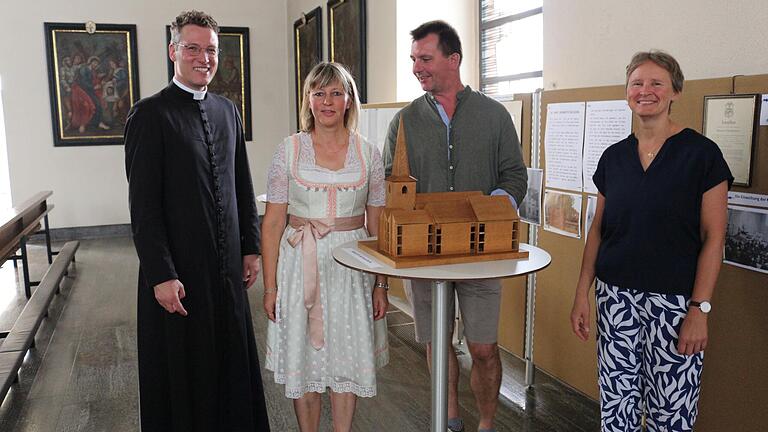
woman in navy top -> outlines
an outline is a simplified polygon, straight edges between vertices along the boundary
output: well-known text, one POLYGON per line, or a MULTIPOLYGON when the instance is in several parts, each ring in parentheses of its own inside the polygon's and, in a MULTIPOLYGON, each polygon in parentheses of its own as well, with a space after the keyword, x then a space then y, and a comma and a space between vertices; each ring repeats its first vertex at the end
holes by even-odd
POLYGON ((727 192, 733 178, 717 145, 705 137, 674 122, 670 116, 672 103, 680 97, 684 79, 680 66, 671 55, 657 51, 636 53, 627 67, 626 98, 636 120, 635 133, 605 150, 593 178, 599 191, 596 212, 588 235, 571 316, 572 329, 578 338, 588 340, 590 329, 589 290, 596 276, 598 361, 602 427, 604 431, 640 431, 641 417, 645 414, 648 430, 686 431, 692 429, 697 413, 703 355, 707 342, 707 314, 712 308, 710 302, 721 264, 727 221, 727 192))

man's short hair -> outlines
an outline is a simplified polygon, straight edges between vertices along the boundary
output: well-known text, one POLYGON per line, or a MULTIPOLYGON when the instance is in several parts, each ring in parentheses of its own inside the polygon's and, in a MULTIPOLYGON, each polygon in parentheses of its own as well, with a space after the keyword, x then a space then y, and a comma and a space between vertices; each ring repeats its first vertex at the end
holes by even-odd
POLYGON ((211 29, 217 34, 219 33, 219 27, 216 21, 209 15, 201 11, 193 10, 188 11, 184 11, 177 16, 171 24, 171 39, 172 43, 176 44, 180 42, 180 33, 182 28, 187 25, 195 25, 211 29))
POLYGON ((458 53, 460 57, 460 64, 463 57, 461 42, 457 32, 451 25, 444 21, 440 20, 425 22, 410 32, 413 41, 417 41, 425 38, 430 34, 436 34, 438 38, 438 46, 441 52, 447 57, 454 53, 458 53))

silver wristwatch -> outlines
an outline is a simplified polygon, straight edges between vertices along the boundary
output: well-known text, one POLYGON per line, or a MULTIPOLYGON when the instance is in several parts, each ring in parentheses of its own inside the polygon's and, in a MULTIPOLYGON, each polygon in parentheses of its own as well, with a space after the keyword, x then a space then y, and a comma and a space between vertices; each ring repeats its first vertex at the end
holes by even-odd
POLYGON ((707 301, 702 301, 700 302, 692 300, 690 301, 689 302, 689 306, 698 307, 702 312, 706 314, 710 312, 712 308, 711 303, 707 301))

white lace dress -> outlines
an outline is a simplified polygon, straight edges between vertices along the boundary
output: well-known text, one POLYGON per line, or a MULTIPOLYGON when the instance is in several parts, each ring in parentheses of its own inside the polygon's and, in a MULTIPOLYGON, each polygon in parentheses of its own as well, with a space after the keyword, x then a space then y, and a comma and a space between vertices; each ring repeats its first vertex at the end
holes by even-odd
MULTIPOLYGON (((373 321, 372 296, 374 276, 341 266, 333 260, 332 249, 341 244, 368 236, 365 228, 348 231, 334 231, 317 240, 318 277, 323 317, 324 346, 319 351, 311 346, 308 335, 307 312, 304 303, 301 243, 292 248, 287 239, 296 231, 289 224, 283 234, 280 244, 277 274, 278 292, 275 323, 269 322, 266 368, 274 372, 275 382, 285 385, 285 396, 296 399, 308 392, 351 392, 363 398, 376 395, 376 369, 387 364, 389 359, 386 320, 373 321)), ((303 218, 336 218, 358 216, 365 213, 366 205, 385 206, 384 171, 379 151, 358 135, 351 135, 345 165, 341 170, 333 171, 316 165, 310 134, 300 133, 285 139, 275 152, 268 176, 267 199, 269 203, 288 203, 288 213, 303 218)))

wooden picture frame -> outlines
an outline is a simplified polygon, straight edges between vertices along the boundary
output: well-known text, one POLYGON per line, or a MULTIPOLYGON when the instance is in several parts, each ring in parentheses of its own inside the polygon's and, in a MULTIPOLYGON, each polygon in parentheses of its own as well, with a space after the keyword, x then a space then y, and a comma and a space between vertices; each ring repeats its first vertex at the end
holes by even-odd
POLYGON ((705 96, 702 133, 716 143, 720 148, 734 178, 734 185, 750 187, 755 144, 757 136, 759 117, 759 94, 740 94, 738 95, 725 95, 705 96))
POLYGON ((136 42, 136 25, 82 23, 55 23, 44 23, 54 146, 122 145, 125 124, 129 110, 139 99, 139 85, 136 42))
MULTIPOLYGON (((228 98, 235 104, 241 117, 246 141, 252 141, 252 130, 250 64, 249 27, 219 27, 219 46, 221 50, 216 74, 208 87, 208 91, 228 98)), ((168 46, 171 41, 170 26, 166 26, 166 43, 165 55, 167 59, 168 75, 169 83, 174 75, 174 65, 168 55, 168 46)))
POLYGON ((296 109, 297 129, 300 129, 300 112, 303 101, 303 90, 304 80, 315 65, 321 62, 323 58, 322 45, 322 8, 318 6, 295 21, 293 26, 295 86, 296 92, 296 109))
POLYGON ((343 64, 349 69, 357 84, 361 104, 367 102, 367 83, 366 79, 367 53, 366 4, 365 0, 329 0, 327 4, 328 12, 328 35, 329 57, 330 61, 343 64))

